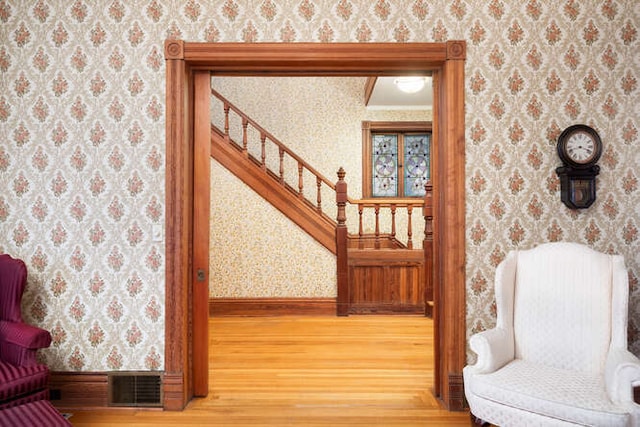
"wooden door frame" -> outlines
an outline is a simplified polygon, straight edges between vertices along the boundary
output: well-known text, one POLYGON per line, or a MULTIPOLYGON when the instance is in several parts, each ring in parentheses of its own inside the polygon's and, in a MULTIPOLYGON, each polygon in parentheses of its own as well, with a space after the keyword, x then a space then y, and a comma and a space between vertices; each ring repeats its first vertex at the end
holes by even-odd
POLYGON ((442 43, 196 43, 168 39, 165 43, 166 77, 166 262, 164 409, 181 411, 196 393, 198 378, 209 375, 193 355, 198 352, 195 337, 207 336, 202 327, 203 305, 193 300, 203 291, 197 288, 197 270, 204 270, 208 279, 208 266, 199 254, 208 253, 208 239, 198 238, 202 225, 195 214, 208 216, 208 209, 193 193, 209 192, 209 188, 199 188, 198 163, 196 153, 207 153, 210 140, 202 134, 202 120, 194 119, 195 103, 200 102, 194 94, 194 86, 200 72, 230 75, 301 75, 314 76, 331 75, 350 76, 392 75, 431 72, 434 78, 433 154, 434 198, 434 330, 436 379, 434 393, 449 410, 461 410, 464 406, 462 371, 466 360, 465 293, 465 176, 464 71, 466 48, 465 41, 450 41, 442 43))

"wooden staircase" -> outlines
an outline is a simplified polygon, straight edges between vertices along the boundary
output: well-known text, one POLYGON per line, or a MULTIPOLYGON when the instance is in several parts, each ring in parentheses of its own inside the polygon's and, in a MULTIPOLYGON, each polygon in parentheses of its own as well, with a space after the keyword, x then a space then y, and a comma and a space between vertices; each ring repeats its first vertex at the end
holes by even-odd
POLYGON ((212 126, 212 144, 211 149, 212 157, 289 218, 330 251, 336 255, 336 247, 335 234, 336 222, 330 218, 305 198, 295 194, 295 190, 262 165, 245 150, 226 136, 216 127, 212 126))
POLYGON ((338 171, 338 181, 334 184, 216 91, 212 89, 213 103, 223 108, 223 124, 211 124, 211 156, 320 243, 337 257, 338 282, 337 315, 361 313, 423 312, 430 316, 433 298, 432 275, 432 188, 428 183, 425 199, 398 199, 391 201, 380 199, 353 199, 348 197, 344 170, 338 171), (415 208, 420 208, 425 219, 425 234, 421 249, 413 249, 411 215, 415 208), (398 209, 408 212, 409 224, 406 244, 397 238, 395 216, 398 209), (357 234, 349 234, 346 225, 346 204, 356 205, 359 217, 359 229, 357 234), (375 216, 375 233, 363 232, 363 216, 365 211, 372 211, 375 216), (390 232, 381 232, 380 211, 391 211, 390 232), (325 210, 332 203, 336 208, 336 220, 332 219, 325 210), (240 123, 242 128, 230 133, 230 123, 240 123), (298 169, 292 173, 285 168, 293 162, 298 169), (277 159, 269 159, 267 153, 277 152, 277 159), (312 186, 305 186, 305 178, 312 181, 312 186), (291 183, 291 176, 297 176, 297 183, 291 183))

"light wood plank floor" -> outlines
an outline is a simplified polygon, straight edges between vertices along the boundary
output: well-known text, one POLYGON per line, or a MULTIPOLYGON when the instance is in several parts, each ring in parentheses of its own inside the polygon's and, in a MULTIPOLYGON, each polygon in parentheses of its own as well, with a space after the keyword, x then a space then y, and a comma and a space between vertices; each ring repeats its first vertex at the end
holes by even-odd
POLYGON ((338 425, 383 426, 470 426, 468 412, 450 412, 441 409, 431 392, 433 381, 433 363, 432 320, 418 316, 353 316, 344 318, 328 317, 220 317, 210 319, 210 392, 209 397, 193 400, 183 412, 144 411, 127 409, 75 412, 70 420, 74 426, 166 426, 170 425, 193 426, 334 426, 338 425))

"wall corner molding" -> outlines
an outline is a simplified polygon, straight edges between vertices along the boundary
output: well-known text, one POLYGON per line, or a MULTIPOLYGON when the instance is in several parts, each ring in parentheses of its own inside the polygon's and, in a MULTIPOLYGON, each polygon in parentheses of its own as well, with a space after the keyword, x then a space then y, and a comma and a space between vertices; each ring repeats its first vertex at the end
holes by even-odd
POLYGON ((184 60, 184 40, 165 40, 164 49, 165 56, 165 60, 184 60))
POLYGON ((447 60, 466 60, 466 41, 453 40, 455 41, 447 41, 446 46, 446 52, 447 60))
POLYGON ((179 373, 165 372, 163 379, 163 404, 165 410, 176 411, 182 411, 189 399, 185 399, 185 387, 183 374, 179 373))
POLYGON ((465 397, 463 376, 462 373, 449 373, 449 400, 447 403, 449 410, 454 411, 462 411, 467 409, 468 407, 465 397))

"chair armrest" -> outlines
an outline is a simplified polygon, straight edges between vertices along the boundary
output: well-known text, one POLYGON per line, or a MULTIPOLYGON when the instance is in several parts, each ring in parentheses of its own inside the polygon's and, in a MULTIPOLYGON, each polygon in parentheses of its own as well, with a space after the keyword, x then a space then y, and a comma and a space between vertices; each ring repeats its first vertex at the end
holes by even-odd
POLYGON ((24 323, 5 321, 0 321, 0 342, 7 342, 26 349, 37 349, 50 347, 51 342, 51 336, 49 332, 41 328, 24 323))
POLYGON ((640 386, 640 359, 627 350, 622 348, 611 348, 607 356, 605 367, 605 378, 606 390, 609 397, 613 402, 624 403, 631 403, 634 401, 633 390, 633 386, 640 386))
POLYGON ((495 328, 473 335, 470 339, 470 347, 478 356, 476 363, 469 367, 476 374, 484 374, 493 372, 505 365, 514 358, 514 351, 513 332, 503 328, 495 328))

